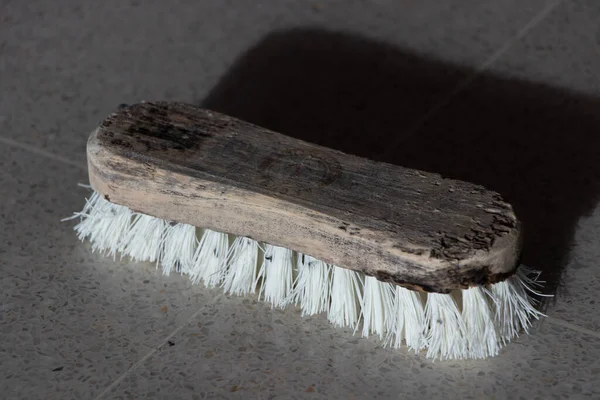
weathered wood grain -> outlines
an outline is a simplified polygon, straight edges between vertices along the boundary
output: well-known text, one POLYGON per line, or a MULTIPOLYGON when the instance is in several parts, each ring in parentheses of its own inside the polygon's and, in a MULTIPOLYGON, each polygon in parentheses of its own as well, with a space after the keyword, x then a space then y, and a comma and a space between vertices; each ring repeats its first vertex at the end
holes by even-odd
POLYGON ((185 104, 164 102, 145 102, 130 106, 108 117, 91 135, 88 142, 88 160, 91 186, 112 202, 161 218, 243 236, 296 250, 342 267, 362 271, 371 276, 415 290, 446 293, 452 290, 500 281, 513 273, 517 266, 521 250, 521 225, 510 206, 499 194, 472 183, 446 179, 438 175, 364 159, 288 137, 231 117, 185 104))

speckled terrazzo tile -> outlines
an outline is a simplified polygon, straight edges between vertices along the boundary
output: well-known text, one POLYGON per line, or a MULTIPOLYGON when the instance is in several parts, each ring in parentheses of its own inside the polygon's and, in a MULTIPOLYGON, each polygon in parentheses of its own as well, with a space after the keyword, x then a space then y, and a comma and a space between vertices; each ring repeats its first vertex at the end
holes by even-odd
POLYGON ((600 338, 590 337, 550 324, 543 325, 531 336, 521 338, 505 349, 499 357, 482 361, 460 362, 432 362, 403 349, 395 352, 378 348, 374 341, 353 337, 351 331, 333 329, 323 316, 302 318, 296 310, 274 310, 253 299, 224 298, 204 307, 194 320, 121 382, 108 390, 106 398, 122 399, 135 398, 162 398, 174 393, 179 398, 245 398, 268 399, 306 398, 308 393, 315 398, 396 398, 400 395, 406 398, 521 399, 592 398, 600 395, 600 338))
POLYGON ((576 324, 600 333, 600 267, 598 261, 600 257, 600 246, 598 245, 600 236, 600 203, 591 214, 581 218, 578 222, 568 263, 565 268, 560 289, 557 294, 555 303, 549 309, 548 314, 568 322, 576 324))
POLYGON ((187 280, 177 276, 164 277, 151 266, 135 266, 106 259, 92 253, 87 245, 79 243, 72 229, 73 223, 60 222, 61 218, 81 208, 84 193, 75 186, 87 176, 84 171, 3 145, 0 149, 0 215, 1 219, 0 240, 0 333, 0 390, 11 395, 5 398, 90 398, 144 356, 152 346, 158 344, 181 323, 188 319, 209 294, 191 286, 187 280))
MULTIPOLYGON (((167 7, 161 1, 114 0, 83 4, 68 1, 58 3, 45 0, 25 2, 12 1, 3 6, 0 22, 0 47, 4 56, 0 65, 0 118, 3 135, 84 162, 86 135, 120 103, 159 99, 189 101, 200 101, 240 54, 273 30, 307 26, 354 32, 391 43, 412 52, 467 65, 478 65, 500 47, 552 0, 518 1, 438 1, 404 2, 388 1, 369 4, 359 0, 337 2, 275 1, 192 2, 183 0, 174 1, 167 7)), ((435 90, 447 92, 461 76, 447 74, 445 85, 435 90)), ((423 80, 423 86, 432 91, 432 83, 423 80)))
POLYGON ((596 72, 600 67, 600 58, 597 53, 600 45, 600 34, 598 30, 600 23, 600 4, 593 0, 562 1, 542 22, 532 29, 530 33, 514 44, 508 52, 494 63, 492 70, 511 76, 522 78, 537 82, 546 83, 583 93, 598 96, 600 92, 600 77, 596 72))

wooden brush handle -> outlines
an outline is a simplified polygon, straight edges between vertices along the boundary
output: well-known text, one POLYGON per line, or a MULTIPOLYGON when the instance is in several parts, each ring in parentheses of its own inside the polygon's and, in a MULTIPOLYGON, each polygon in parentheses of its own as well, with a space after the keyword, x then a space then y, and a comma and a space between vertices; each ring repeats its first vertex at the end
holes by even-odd
POLYGON ((145 102, 127 107, 105 119, 89 138, 87 151, 91 186, 110 201, 153 216, 241 236, 292 249, 344 268, 361 271, 378 279, 416 290, 442 293, 503 280, 515 271, 521 251, 521 235, 520 224, 511 207, 500 195, 475 184, 443 178, 439 175, 368 160, 292 138, 219 113, 180 103, 162 102, 145 102))

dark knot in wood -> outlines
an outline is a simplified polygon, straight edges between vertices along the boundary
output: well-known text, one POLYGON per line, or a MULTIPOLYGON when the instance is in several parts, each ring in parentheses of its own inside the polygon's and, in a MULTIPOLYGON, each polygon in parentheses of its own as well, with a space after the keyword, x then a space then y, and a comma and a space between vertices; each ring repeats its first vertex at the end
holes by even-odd
POLYGON ((266 183, 278 192, 287 187, 293 187, 289 182, 294 182, 294 191, 310 190, 314 188, 321 188, 329 185, 335 181, 340 177, 342 171, 342 167, 339 161, 329 155, 321 154, 316 151, 297 148, 285 150, 276 156, 267 156, 260 164, 259 169, 259 173, 266 183))

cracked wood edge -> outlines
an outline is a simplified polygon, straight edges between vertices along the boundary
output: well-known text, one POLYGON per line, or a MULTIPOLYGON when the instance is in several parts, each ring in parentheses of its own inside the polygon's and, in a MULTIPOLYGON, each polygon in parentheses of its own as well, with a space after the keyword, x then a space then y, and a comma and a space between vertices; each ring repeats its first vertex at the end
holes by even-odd
POLYGON ((418 291, 447 293, 451 290, 498 282, 513 274, 518 266, 522 242, 521 225, 512 208, 499 194, 472 183, 443 178, 439 175, 356 157, 289 137, 216 112, 181 103, 167 102, 143 102, 125 108, 107 117, 90 136, 88 142, 88 159, 90 182, 93 188, 112 202, 155 217, 251 238, 263 242, 292 249, 341 267, 363 272, 380 280, 418 291))

